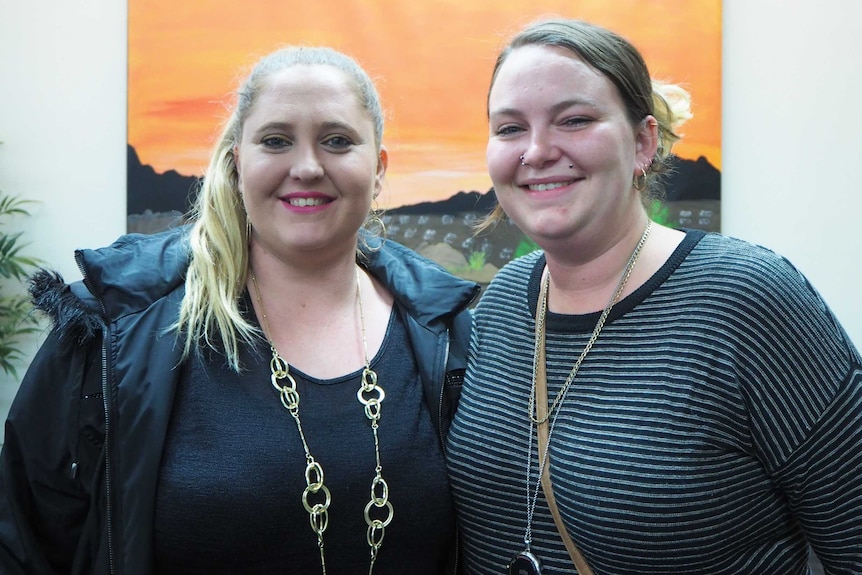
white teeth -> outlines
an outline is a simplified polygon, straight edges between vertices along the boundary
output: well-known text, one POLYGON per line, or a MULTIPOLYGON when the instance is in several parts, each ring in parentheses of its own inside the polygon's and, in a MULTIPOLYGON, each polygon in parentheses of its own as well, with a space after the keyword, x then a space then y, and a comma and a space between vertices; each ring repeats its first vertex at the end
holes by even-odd
POLYGON ((291 206, 301 207, 318 206, 323 205, 327 201, 323 198, 292 198, 288 200, 291 206))
POLYGON ((563 187, 569 184, 571 182, 556 182, 558 183, 539 184, 533 185, 529 185, 528 188, 531 191, 536 191, 540 192, 559 188, 563 187))

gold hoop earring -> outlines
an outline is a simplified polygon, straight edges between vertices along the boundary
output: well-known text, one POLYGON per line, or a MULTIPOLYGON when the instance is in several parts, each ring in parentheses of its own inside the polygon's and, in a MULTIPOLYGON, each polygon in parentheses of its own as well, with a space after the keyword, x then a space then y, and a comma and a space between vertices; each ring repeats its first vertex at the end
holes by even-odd
POLYGON ((372 249, 366 241, 366 246, 372 251, 376 251, 380 249, 383 243, 386 239, 386 229, 385 224, 381 216, 383 212, 378 206, 376 198, 374 198, 372 208, 366 221, 363 227, 367 231, 370 236, 378 238, 380 241, 377 246, 378 247, 372 249))
POLYGON ((645 168, 641 167, 642 174, 633 178, 633 186, 638 192, 642 192, 647 189, 648 184, 647 179, 647 173, 645 168))

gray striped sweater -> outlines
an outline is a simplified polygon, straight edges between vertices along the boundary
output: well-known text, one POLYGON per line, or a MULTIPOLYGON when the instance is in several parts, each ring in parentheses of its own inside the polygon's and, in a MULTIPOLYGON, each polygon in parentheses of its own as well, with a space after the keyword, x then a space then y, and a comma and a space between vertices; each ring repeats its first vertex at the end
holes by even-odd
MULTIPOLYGON (((597 575, 695 574, 708 575, 793 575, 806 573, 809 542, 830 574, 862 573, 862 368, 859 353, 810 283, 786 260, 764 248, 716 234, 691 231, 672 257, 649 281, 617 304, 562 404, 550 443, 551 471, 558 506, 569 531, 597 575)), ((449 468, 460 521, 467 574, 502 574, 512 556, 523 549, 528 503, 527 461, 535 309, 544 256, 538 251, 506 265, 491 284, 476 309, 470 361, 461 402, 448 439, 449 468)), ((565 316, 551 313, 547 319, 548 395, 554 398, 588 339, 600 314, 565 316)), ((575 573, 540 491, 533 521, 533 552, 543 561, 544 573, 575 573)), ((532 441, 531 493, 537 479, 535 436, 532 441)))

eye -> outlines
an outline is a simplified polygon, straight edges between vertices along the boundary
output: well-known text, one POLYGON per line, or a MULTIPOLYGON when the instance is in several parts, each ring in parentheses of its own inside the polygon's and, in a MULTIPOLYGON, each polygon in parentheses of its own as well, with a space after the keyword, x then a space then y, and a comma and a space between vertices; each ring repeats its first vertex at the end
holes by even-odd
POLYGON ((575 117, 571 117, 564 119, 561 123, 562 126, 574 128, 578 128, 583 127, 587 125, 593 121, 589 117, 577 116, 575 117))
POLYGON ((289 146, 290 144, 289 140, 281 136, 267 136, 261 139, 261 143, 267 148, 272 149, 281 149, 289 146))
POLYGON ((509 136, 523 131, 522 127, 515 125, 508 124, 498 127, 494 132, 496 136, 509 136))
POLYGON ((323 142, 324 145, 335 150, 345 150, 350 147, 354 145, 354 141, 345 136, 341 135, 336 135, 325 138, 323 142))

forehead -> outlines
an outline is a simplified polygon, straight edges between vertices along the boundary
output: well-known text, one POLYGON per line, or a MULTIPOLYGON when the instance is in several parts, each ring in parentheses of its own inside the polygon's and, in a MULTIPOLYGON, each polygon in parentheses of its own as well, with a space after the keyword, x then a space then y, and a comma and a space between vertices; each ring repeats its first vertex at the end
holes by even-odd
POLYGON ((492 114, 496 108, 511 106, 515 103, 531 102, 536 103, 550 99, 578 99, 621 103, 620 97, 613 83, 602 73, 584 61, 574 52, 566 48, 536 45, 527 45, 512 50, 498 71, 489 95, 489 110, 492 114))
POLYGON ((303 64, 291 66, 276 72, 265 79, 250 112, 249 117, 275 113, 308 116, 319 114, 348 117, 369 116, 361 102, 355 80, 347 73, 333 66, 327 65, 310 65, 303 64))

